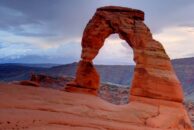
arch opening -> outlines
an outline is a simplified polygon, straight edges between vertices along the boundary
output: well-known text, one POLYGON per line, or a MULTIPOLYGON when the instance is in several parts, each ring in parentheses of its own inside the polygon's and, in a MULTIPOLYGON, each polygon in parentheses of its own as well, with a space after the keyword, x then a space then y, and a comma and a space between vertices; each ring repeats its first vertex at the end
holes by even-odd
POLYGON ((95 66, 100 76, 100 84, 99 91, 98 93, 101 98, 111 103, 118 105, 126 104, 128 103, 129 89, 131 85, 133 75, 134 71, 135 62, 133 60, 133 51, 132 49, 127 42, 121 39, 118 34, 112 34, 107 38, 106 38, 103 45, 98 54, 95 58, 94 61, 95 66))

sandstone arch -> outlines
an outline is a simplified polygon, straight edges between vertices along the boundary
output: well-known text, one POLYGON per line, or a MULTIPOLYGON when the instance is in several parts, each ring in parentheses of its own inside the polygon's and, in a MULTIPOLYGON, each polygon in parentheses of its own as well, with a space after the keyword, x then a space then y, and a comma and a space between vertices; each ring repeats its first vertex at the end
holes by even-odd
POLYGON ((134 72, 134 76, 132 82, 130 93, 132 96, 149 97, 147 98, 161 99, 173 101, 182 102, 183 96, 181 85, 174 71, 169 58, 166 53, 162 45, 157 41, 153 39, 149 29, 143 22, 144 18, 144 12, 139 10, 121 7, 109 6, 106 7, 98 8, 94 16, 89 22, 86 27, 83 34, 82 43, 82 50, 81 59, 79 63, 74 83, 69 84, 69 87, 66 88, 67 91, 71 91, 84 92, 96 94, 100 83, 99 76, 94 66, 93 65, 92 60, 97 56, 98 52, 103 45, 105 40, 109 35, 114 33, 118 33, 120 38, 125 40, 133 50, 134 54, 134 60, 136 64, 134 72))

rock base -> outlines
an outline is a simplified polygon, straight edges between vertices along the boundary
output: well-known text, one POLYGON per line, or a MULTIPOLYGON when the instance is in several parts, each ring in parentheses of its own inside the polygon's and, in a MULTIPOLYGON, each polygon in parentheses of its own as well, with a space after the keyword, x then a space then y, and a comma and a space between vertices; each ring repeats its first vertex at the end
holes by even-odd
POLYGON ((122 105, 115 105, 107 102, 103 100, 98 97, 87 94, 70 93, 62 91, 52 89, 48 89, 39 87, 38 88, 34 87, 17 85, 4 84, 0 84, 0 130, 69 130, 193 130, 192 126, 186 111, 181 103, 174 102, 170 101, 162 101, 158 99, 153 99, 147 98, 133 97, 133 100, 128 103, 130 104, 122 105))
POLYGON ((81 93, 93 95, 97 96, 98 95, 98 91, 95 89, 88 88, 82 87, 78 85, 74 82, 70 82, 66 84, 65 91, 75 93, 81 93))

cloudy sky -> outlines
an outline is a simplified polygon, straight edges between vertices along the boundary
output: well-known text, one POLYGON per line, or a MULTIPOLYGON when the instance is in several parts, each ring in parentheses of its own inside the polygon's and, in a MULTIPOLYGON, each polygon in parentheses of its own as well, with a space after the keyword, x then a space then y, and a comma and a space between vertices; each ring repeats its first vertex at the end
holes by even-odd
MULTIPOLYGON (((135 8, 145 11, 145 22, 151 30, 155 39, 160 41, 162 43, 171 59, 187 57, 194 57, 194 0, 0 0, 0 63, 11 62, 34 63, 69 63, 79 61, 81 50, 81 43, 82 33, 88 21, 95 12, 96 8, 107 5, 114 5, 135 8)), ((123 41, 119 39, 117 35, 111 35, 105 42, 105 44, 96 58, 94 62, 97 64, 133 64, 133 56, 131 48, 123 41)))

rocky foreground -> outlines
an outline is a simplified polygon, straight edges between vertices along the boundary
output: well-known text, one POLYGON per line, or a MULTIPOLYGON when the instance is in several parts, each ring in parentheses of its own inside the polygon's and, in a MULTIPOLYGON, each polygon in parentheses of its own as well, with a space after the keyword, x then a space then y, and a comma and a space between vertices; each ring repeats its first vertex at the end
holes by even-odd
POLYGON ((90 95, 74 93, 70 93, 63 91, 46 88, 25 86, 9 84, 0 84, 0 130, 23 130, 21 129, 30 130, 192 130, 191 125, 187 113, 184 109, 183 105, 179 103, 153 99, 136 97, 131 97, 130 103, 125 105, 115 105, 107 102, 98 97, 90 95))

